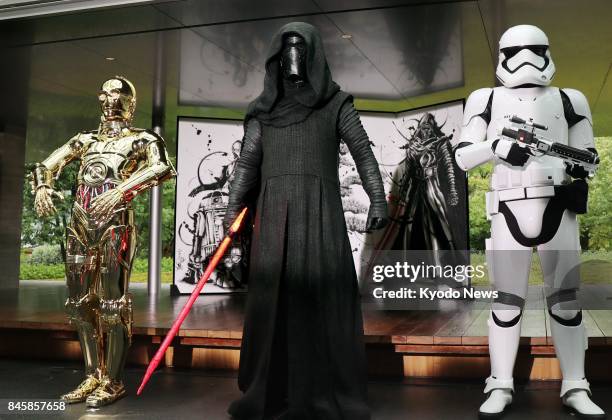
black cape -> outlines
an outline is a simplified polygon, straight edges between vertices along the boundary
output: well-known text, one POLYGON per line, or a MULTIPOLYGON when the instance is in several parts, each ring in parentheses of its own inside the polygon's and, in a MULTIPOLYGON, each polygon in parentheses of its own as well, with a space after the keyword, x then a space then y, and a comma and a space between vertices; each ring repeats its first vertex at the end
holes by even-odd
MULTIPOLYGON (((286 410, 289 419, 369 419, 370 415, 366 402, 366 378, 362 318, 357 280, 343 213, 338 175, 338 117, 340 110, 351 98, 332 81, 319 34, 313 26, 303 23, 293 23, 283 27, 274 38, 267 63, 264 92, 249 106, 243 147, 230 191, 230 215, 243 204, 249 191, 259 185, 251 249, 249 287, 240 360, 239 386, 245 395, 230 406, 229 413, 236 419, 266 419, 286 410), (305 90, 294 94, 292 104, 297 113, 275 112, 275 106, 284 99, 278 59, 283 35, 296 32, 306 40, 308 54, 307 67, 310 84, 305 90)), ((359 149, 371 160, 375 160, 368 145, 359 149)))

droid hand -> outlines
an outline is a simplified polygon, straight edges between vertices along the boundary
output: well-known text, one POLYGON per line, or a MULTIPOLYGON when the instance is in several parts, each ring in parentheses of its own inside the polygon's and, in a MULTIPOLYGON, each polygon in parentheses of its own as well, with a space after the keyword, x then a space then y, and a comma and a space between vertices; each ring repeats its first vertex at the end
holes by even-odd
POLYGON ((388 221, 388 213, 386 201, 382 203, 371 204, 368 215, 366 223, 366 231, 369 232, 380 229, 387 225, 388 221))
POLYGON ((64 198, 62 194, 47 186, 40 186, 36 191, 34 203, 35 210, 39 217, 44 217, 51 216, 57 212, 53 202, 52 197, 54 196, 62 200, 64 198))
POLYGON ((92 202, 91 211, 91 216, 95 219, 100 219, 111 214, 123 201, 123 194, 122 189, 116 188, 108 191, 95 198, 92 202))
POLYGON ((494 141, 493 140, 492 149, 496 156, 513 166, 523 166, 528 160, 531 155, 528 148, 519 146, 516 142, 503 139, 498 139, 494 141))

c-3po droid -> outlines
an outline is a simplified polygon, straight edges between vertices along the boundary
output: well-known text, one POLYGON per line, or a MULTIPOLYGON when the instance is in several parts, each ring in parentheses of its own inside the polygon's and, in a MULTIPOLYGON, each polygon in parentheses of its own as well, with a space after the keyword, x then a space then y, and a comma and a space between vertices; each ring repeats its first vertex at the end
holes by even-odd
POLYGON ((113 402, 125 395, 122 374, 132 336, 132 303, 128 290, 129 278, 136 247, 136 231, 131 201, 137 194, 174 176, 175 172, 167 154, 164 139, 152 131, 131 127, 136 105, 136 92, 132 83, 124 77, 117 76, 104 82, 98 95, 102 113, 100 126, 97 130, 79 133, 35 167, 32 182, 32 190, 35 195, 35 208, 40 217, 52 215, 55 211, 52 198, 62 196, 52 187, 65 166, 75 160, 80 161, 75 197, 70 224, 67 229, 66 268, 68 295, 66 310, 78 333, 85 364, 85 379, 77 388, 61 397, 64 402, 73 403, 85 401, 89 407, 99 407, 113 402))

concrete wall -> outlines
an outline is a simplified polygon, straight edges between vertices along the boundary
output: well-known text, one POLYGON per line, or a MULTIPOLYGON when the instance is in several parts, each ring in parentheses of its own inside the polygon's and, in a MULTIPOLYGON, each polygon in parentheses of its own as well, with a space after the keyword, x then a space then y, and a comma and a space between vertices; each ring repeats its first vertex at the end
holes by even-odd
POLYGON ((23 187, 27 116, 28 82, 29 76, 30 50, 26 48, 13 48, 4 50, 0 49, 0 100, 0 289, 17 289, 19 282, 19 271, 20 237, 23 187))

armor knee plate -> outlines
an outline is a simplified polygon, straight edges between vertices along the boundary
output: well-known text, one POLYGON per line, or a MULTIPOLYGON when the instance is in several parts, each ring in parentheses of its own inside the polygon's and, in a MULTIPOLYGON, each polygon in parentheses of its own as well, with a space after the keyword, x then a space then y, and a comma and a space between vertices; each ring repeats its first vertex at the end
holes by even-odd
POLYGON ((70 320, 76 323, 82 323, 82 322, 94 324, 98 315, 100 308, 100 300, 98 296, 90 293, 80 298, 68 298, 65 304, 66 311, 70 320))
POLYGON ((127 294, 118 299, 101 299, 100 311, 102 323, 106 326, 111 326, 121 324, 127 328, 128 335, 131 339, 132 334, 133 314, 131 294, 127 294))

